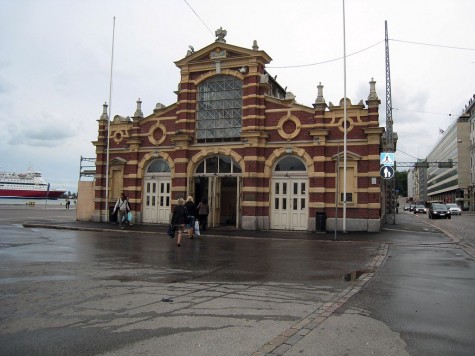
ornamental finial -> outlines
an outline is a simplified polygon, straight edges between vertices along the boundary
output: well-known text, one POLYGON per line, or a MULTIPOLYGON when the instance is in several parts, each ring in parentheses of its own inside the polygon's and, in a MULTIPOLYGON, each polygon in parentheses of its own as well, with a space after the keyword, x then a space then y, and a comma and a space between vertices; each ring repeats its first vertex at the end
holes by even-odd
POLYGON ((227 35, 227 31, 222 29, 222 27, 219 28, 219 29, 215 31, 216 38, 215 42, 226 43, 226 40, 223 38, 227 35))
POLYGON ((370 91, 368 96, 368 100, 379 100, 378 96, 375 89, 375 83, 376 83, 372 77, 370 83, 369 81, 370 87, 370 91))

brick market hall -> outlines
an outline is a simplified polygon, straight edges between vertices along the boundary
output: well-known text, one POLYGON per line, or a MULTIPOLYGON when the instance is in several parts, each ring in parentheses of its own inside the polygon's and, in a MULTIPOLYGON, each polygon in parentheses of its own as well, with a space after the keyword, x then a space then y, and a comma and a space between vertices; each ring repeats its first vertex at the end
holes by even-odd
POLYGON ((215 42, 197 51, 188 50, 185 57, 175 62, 180 72, 176 101, 168 106, 158 103, 152 113, 143 115, 140 98, 136 104, 136 111, 132 117, 116 115, 110 120, 106 103, 98 122, 98 138, 93 142, 96 152, 96 170, 91 189, 90 221, 104 221, 121 192, 128 196, 136 223, 168 224, 176 199, 192 196, 195 202, 206 200, 209 206, 208 224, 209 228, 226 226, 248 230, 293 230, 316 231, 317 216, 325 216, 325 230, 342 230, 344 202, 347 231, 380 231, 383 204, 382 181, 379 174, 384 129, 379 122, 379 100, 373 79, 369 77, 368 98, 354 103, 346 97, 346 124, 344 118, 344 99, 336 98, 336 104, 325 101, 323 84, 316 82, 315 102, 309 107, 296 102, 295 95, 283 88, 265 68, 273 60, 254 40, 250 49, 226 43, 226 30, 218 29, 215 42), (343 194, 345 148, 346 146, 346 203, 343 194))

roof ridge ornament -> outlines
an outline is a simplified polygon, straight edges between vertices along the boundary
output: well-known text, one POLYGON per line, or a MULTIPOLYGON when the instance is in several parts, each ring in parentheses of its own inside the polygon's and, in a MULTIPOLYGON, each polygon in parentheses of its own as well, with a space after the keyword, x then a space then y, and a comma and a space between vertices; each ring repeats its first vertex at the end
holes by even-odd
POLYGON ((323 96, 323 86, 320 81, 319 84, 317 87, 318 91, 316 101, 315 99, 315 104, 324 104, 325 102, 325 100, 323 96))
POLYGON ((141 109, 141 106, 142 102, 140 98, 136 101, 137 106, 136 110, 134 114, 134 117, 143 118, 143 113, 141 109))
POLYGON ((103 105, 103 112, 100 118, 100 120, 109 120, 108 111, 107 113, 108 107, 107 103, 106 101, 103 105))
POLYGON ((223 38, 227 35, 227 31, 223 29, 220 27, 219 29, 215 31, 216 38, 215 42, 226 43, 226 40, 223 38))
POLYGON ((375 83, 376 83, 372 77, 370 83, 369 81, 370 87, 370 92, 367 100, 379 100, 377 93, 376 94, 375 83))

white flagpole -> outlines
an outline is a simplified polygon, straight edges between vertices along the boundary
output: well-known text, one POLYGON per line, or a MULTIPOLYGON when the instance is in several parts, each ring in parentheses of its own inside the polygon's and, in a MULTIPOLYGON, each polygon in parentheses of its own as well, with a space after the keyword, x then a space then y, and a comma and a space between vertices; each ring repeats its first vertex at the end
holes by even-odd
POLYGON ((343 46, 344 78, 344 161, 343 184, 343 220, 342 222, 343 224, 342 230, 345 234, 346 230, 346 214, 347 192, 347 106, 346 83, 346 44, 345 21, 345 0, 343 0, 343 46))
POLYGON ((115 30, 115 15, 113 21, 113 25, 112 48, 111 56, 110 79, 109 102, 109 110, 108 119, 107 134, 106 141, 107 139, 106 160, 106 171, 105 204, 105 222, 108 222, 109 218, 108 200, 109 198, 109 157, 110 139, 109 141, 110 135, 110 120, 111 116, 112 98, 112 89, 113 67, 114 50, 115 30))

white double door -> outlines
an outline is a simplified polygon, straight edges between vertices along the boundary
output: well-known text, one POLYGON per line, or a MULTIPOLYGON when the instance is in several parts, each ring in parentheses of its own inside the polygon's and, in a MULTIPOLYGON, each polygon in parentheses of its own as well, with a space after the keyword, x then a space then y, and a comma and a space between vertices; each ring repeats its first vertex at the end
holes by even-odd
POLYGON ((271 215, 271 229, 298 230, 307 230, 308 224, 308 179, 298 178, 290 178, 285 177, 281 178, 272 178, 271 215))
POLYGON ((143 214, 143 222, 150 223, 169 223, 171 207, 171 180, 169 177, 149 178, 146 177, 144 181, 143 214))

